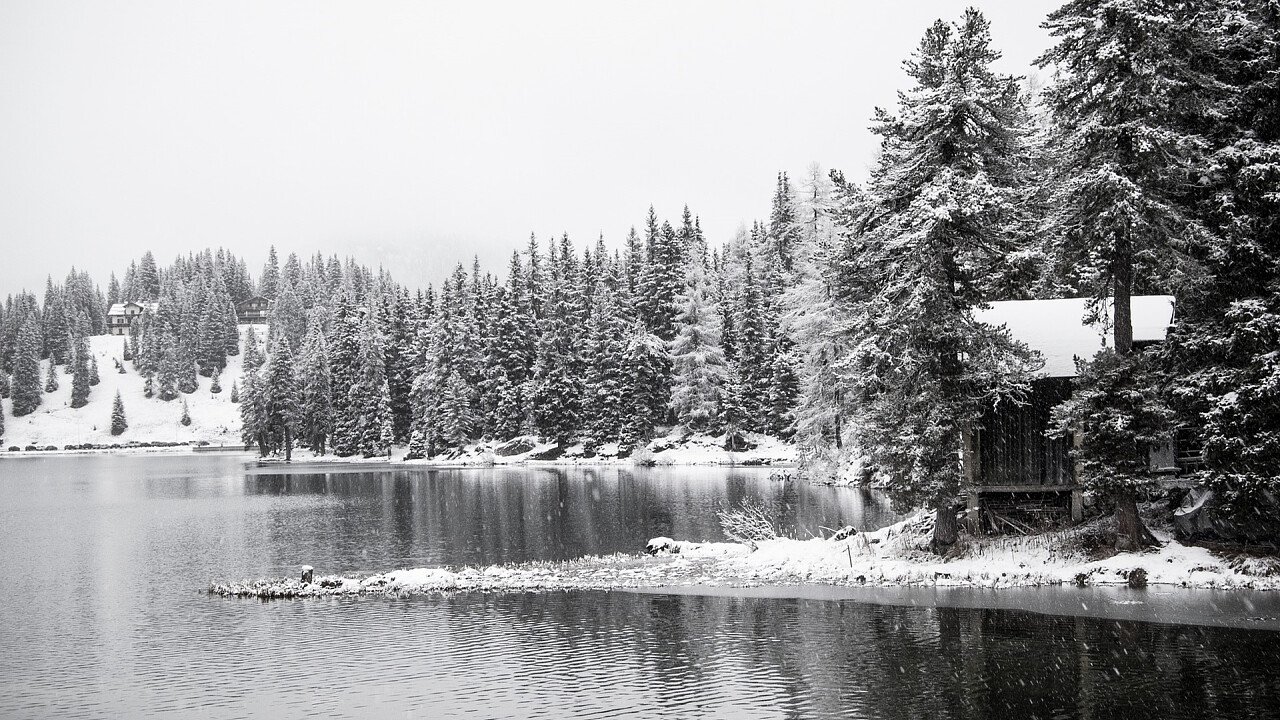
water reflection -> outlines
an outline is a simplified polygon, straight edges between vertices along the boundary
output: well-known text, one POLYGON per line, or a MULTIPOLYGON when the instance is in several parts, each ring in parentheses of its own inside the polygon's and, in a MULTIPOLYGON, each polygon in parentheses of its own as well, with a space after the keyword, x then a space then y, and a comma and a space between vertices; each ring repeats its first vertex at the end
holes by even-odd
POLYGON ((845 523, 871 527, 894 519, 872 494, 771 482, 762 471, 713 469, 353 470, 249 468, 232 458, 100 458, 0 461, 0 715, 145 717, 159 715, 314 717, 471 714, 484 717, 554 717, 627 714, 644 717, 1257 717, 1280 705, 1280 633, 958 607, 919 607, 811 599, 585 592, 392 600, 377 598, 264 603, 211 597, 201 592, 208 579, 292 573, 302 561, 336 573, 423 564, 469 564, 573 557, 587 553, 632 552, 651 535, 717 539, 714 509, 750 496, 772 504, 799 533, 845 523))

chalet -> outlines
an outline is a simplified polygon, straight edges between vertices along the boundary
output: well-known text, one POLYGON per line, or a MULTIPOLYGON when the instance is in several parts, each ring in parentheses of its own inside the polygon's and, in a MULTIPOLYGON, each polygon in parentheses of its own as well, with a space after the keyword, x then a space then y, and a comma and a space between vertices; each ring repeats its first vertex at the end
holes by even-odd
MULTIPOLYGON (((975 430, 965 437, 963 458, 968 506, 967 520, 974 530, 1018 529, 1018 524, 1031 525, 1038 519, 1069 514, 1077 522, 1082 516, 1081 496, 1068 440, 1047 436, 1052 408, 1070 397, 1077 359, 1088 359, 1110 342, 1109 329, 1100 324, 1085 324, 1086 298, 996 302, 974 315, 987 324, 1007 326, 1011 336, 1042 354, 1045 362, 1039 378, 1033 382, 1030 396, 1022 403, 1005 402, 988 410, 975 430)), ((1131 301, 1135 348, 1163 341, 1174 318, 1173 296, 1138 296, 1131 301)), ((1169 464, 1170 452, 1152 453, 1152 463, 1169 464)))
POLYGON ((156 302, 124 302, 113 304, 107 312, 107 325, 108 333, 114 335, 126 335, 136 318, 142 314, 146 309, 154 313, 158 306, 156 302))
POLYGON ((263 324, 267 323, 272 301, 259 295, 250 297, 236 305, 237 316, 240 323, 263 324))

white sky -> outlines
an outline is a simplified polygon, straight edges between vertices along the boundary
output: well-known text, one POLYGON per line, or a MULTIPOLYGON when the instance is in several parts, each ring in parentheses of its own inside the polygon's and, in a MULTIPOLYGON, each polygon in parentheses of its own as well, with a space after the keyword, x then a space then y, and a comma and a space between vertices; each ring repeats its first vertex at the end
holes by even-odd
MULTIPOLYGON (((503 272, 507 256, 535 231, 540 238, 567 231, 579 246, 603 234, 614 248, 654 203, 660 216, 675 220, 687 201, 713 242, 724 241, 743 222, 766 217, 776 171, 800 175, 812 161, 862 179, 877 149, 867 127, 874 105, 890 107, 906 82, 900 66, 933 18, 958 19, 967 3, 934 0, 926 2, 368 2, 0 0, 0 296, 24 287, 42 291, 46 274, 61 277, 73 263, 102 281, 150 247, 165 264, 179 253, 221 244, 247 256, 255 277, 271 243, 281 252, 353 254, 368 265, 384 264, 411 287, 439 281, 455 263, 478 253, 485 268, 503 272)), ((1049 39, 1038 24, 1058 2, 1009 0, 982 4, 1007 71, 1026 75, 1049 39)))

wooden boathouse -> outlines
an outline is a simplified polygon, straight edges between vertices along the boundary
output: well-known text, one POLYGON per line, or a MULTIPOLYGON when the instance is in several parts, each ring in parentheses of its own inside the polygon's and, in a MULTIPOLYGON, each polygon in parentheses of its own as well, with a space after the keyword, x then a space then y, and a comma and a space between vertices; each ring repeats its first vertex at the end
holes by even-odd
MULTIPOLYGON (((1069 516, 1073 522, 1082 519, 1081 489, 1076 481, 1076 470, 1069 454, 1071 441, 1048 436, 1052 408, 1070 397, 1077 359, 1089 359, 1111 341, 1107 323, 1086 324, 1087 298, 995 302, 974 316, 990 325, 1005 325, 1012 336, 1042 354, 1045 364, 1024 403, 1003 402, 987 411, 976 429, 965 436, 962 461, 965 474, 966 520, 974 532, 1025 532, 1069 516)), ((1162 295, 1131 298, 1135 348, 1163 341, 1174 318, 1174 297, 1162 295)), ((1153 453, 1153 462, 1159 462, 1167 453, 1153 453)), ((1111 317, 1109 303, 1103 317, 1111 317)))

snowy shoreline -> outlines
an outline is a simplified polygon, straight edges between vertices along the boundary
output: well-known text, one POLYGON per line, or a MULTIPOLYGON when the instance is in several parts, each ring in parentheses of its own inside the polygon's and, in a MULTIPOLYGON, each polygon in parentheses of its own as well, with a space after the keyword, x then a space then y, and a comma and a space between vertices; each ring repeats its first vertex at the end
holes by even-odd
POLYGON ((264 599, 369 596, 405 597, 428 594, 605 590, 724 592, 755 588, 824 587, 837 590, 911 588, 1002 590, 1018 588, 1165 588, 1240 591, 1280 591, 1280 563, 1271 558, 1222 558, 1206 548, 1182 544, 1157 529, 1162 546, 1146 552, 1094 557, 1080 543, 1106 521, 1097 521, 1052 535, 971 539, 951 557, 932 556, 927 549, 931 523, 923 513, 880 530, 838 540, 815 538, 804 541, 785 538, 761 541, 754 547, 736 543, 695 543, 655 537, 658 555, 626 554, 587 557, 559 563, 542 562, 462 568, 434 567, 395 570, 361 577, 322 576, 309 583, 284 578, 210 583, 208 592, 218 596, 264 599))
POLYGON ((259 464, 293 468, 336 466, 462 468, 477 468, 501 466, 553 467, 576 466, 612 466, 616 467, 659 466, 794 467, 796 463, 796 447, 770 437, 752 435, 754 449, 738 452, 723 450, 723 438, 702 436, 660 438, 651 444, 656 450, 645 448, 641 455, 620 455, 617 445, 607 445, 589 456, 580 444, 564 446, 523 438, 503 443, 476 444, 449 456, 407 459, 408 449, 403 446, 395 447, 389 456, 364 457, 356 456, 317 455, 304 449, 296 449, 288 463, 279 455, 259 457, 255 448, 246 449, 240 444, 204 444, 182 441, 161 441, 114 446, 104 444, 82 447, 77 444, 37 446, 0 452, 0 457, 31 457, 80 454, 140 455, 159 454, 248 455, 259 464), (493 451, 518 441, 526 441, 529 449, 504 455, 493 451))

